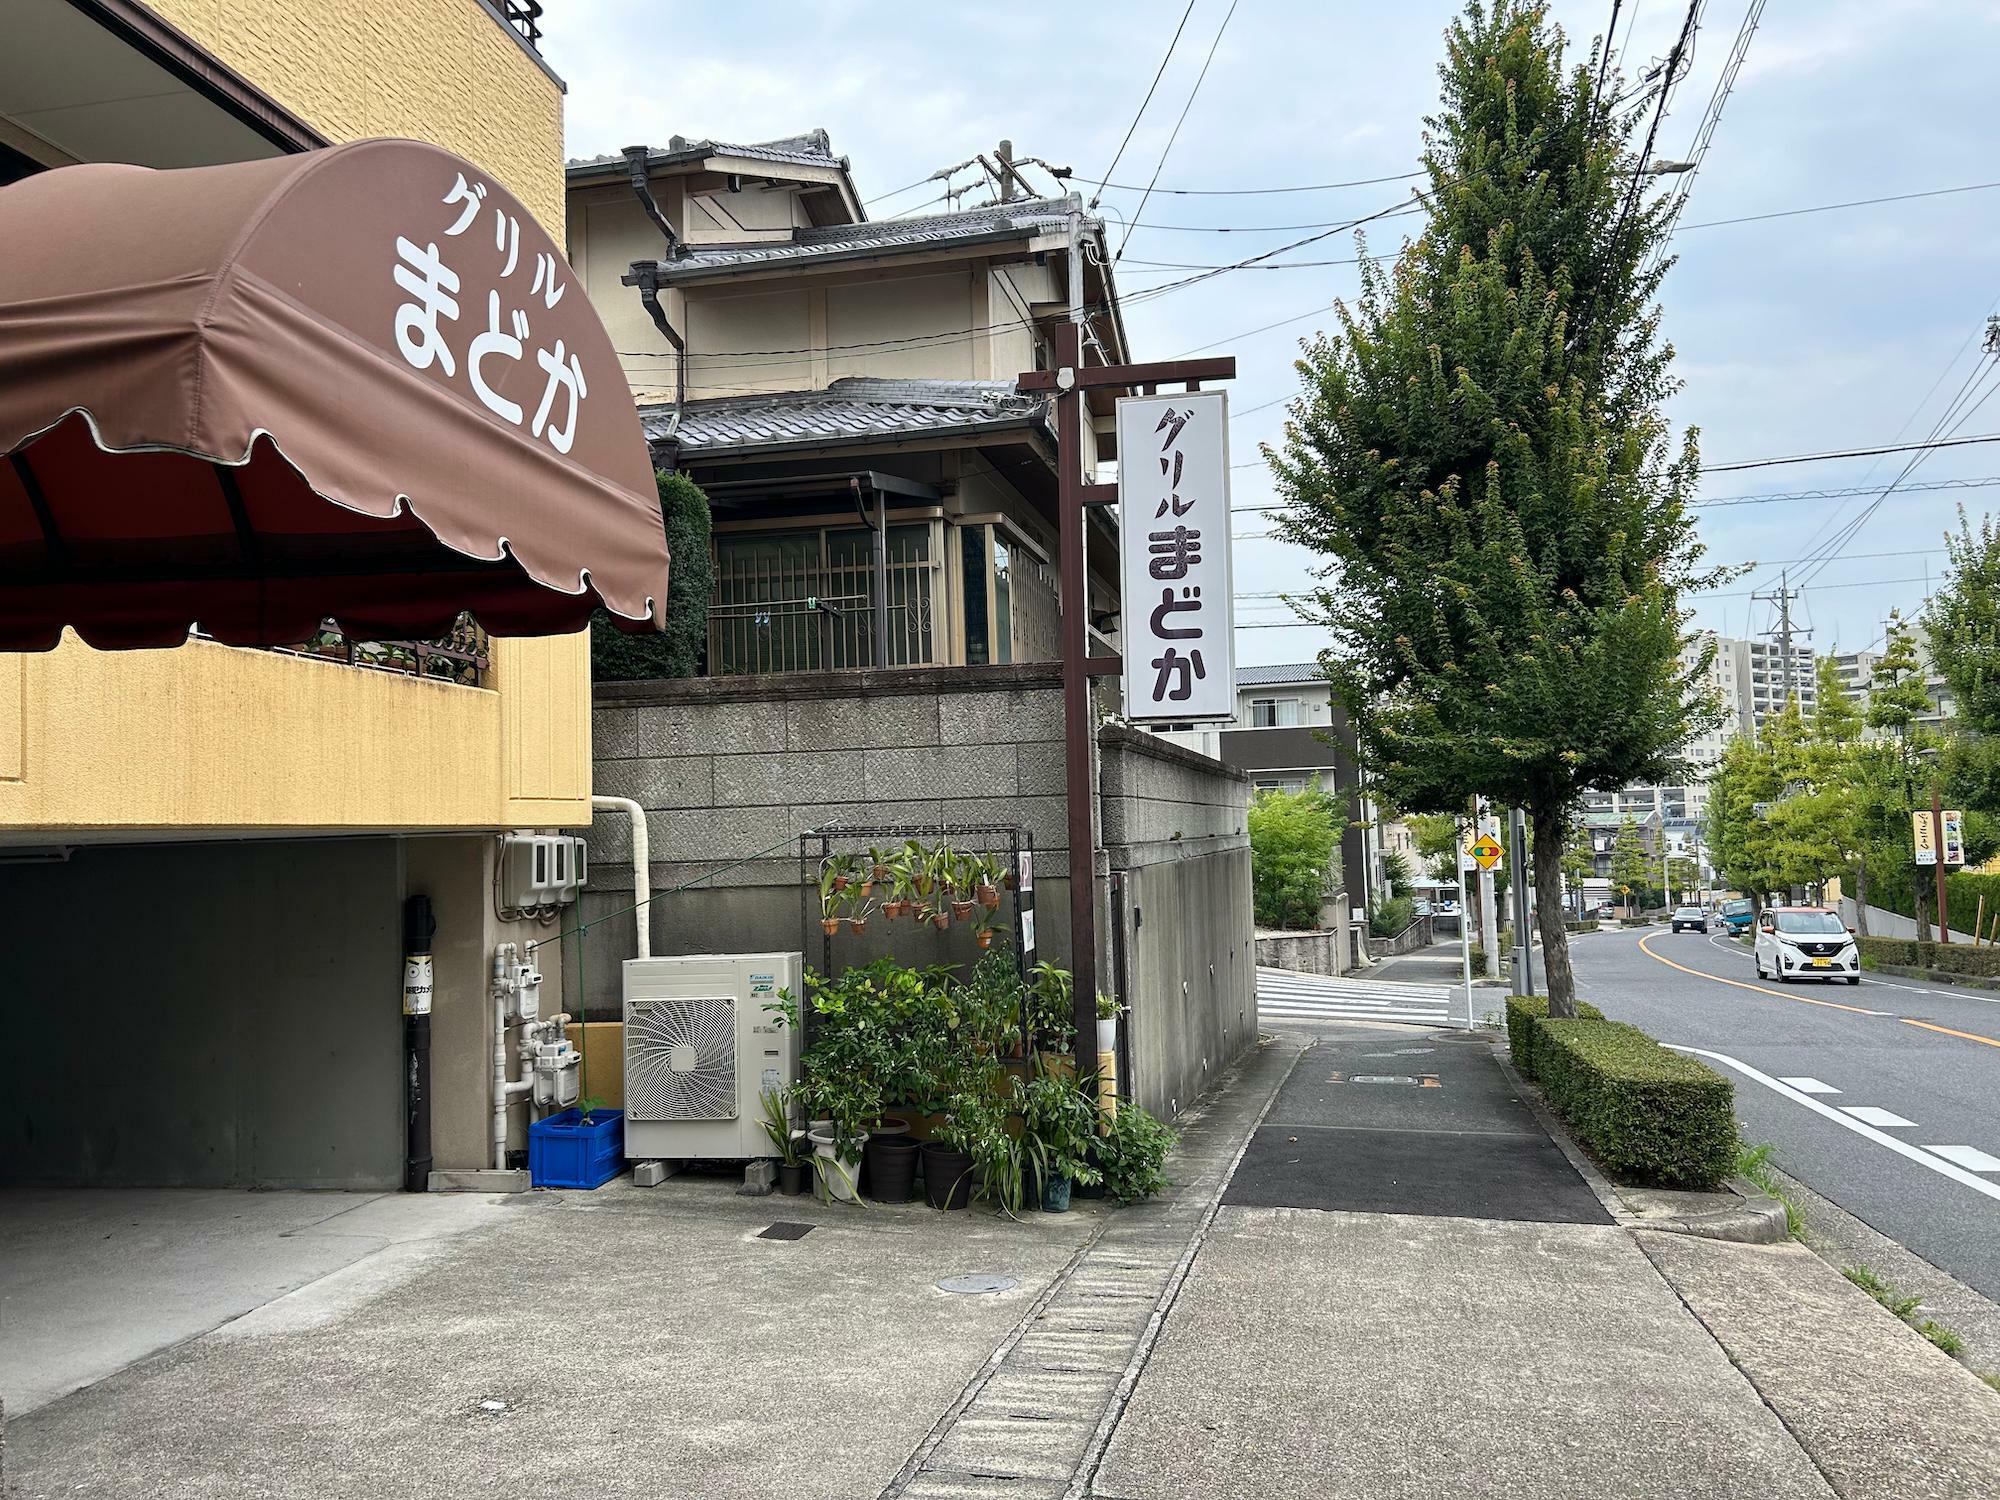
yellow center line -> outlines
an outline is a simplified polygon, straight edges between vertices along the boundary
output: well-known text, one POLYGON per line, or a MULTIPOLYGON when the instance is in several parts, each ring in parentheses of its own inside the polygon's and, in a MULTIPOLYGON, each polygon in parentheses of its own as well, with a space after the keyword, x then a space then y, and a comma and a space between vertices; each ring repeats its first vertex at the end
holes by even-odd
POLYGON ((1639 940, 1638 947, 1655 960, 1682 972, 1733 987, 1776 998, 1843 1011, 1864 1016, 1880 1016, 1884 1013, 1861 1007, 1823 1000, 1719 976, 1683 965, 1656 952, 1648 946, 1651 939, 1650 935, 1639 940))
POLYGON ((1898 1017, 1902 1023, 1959 1038, 1995 1047, 2000 1047, 2000 1040, 1988 1036, 1961 1031, 1920 1020, 1904 1017, 1898 1017))

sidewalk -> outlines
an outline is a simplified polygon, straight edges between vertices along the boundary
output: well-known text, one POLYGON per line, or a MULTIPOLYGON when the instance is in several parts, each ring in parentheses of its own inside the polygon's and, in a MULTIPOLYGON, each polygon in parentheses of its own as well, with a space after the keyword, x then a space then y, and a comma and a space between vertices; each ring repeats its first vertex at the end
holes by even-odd
MULTIPOLYGON (((721 1177, 494 1201, 477 1226, 407 1256, 371 1256, 9 1422, 6 1495, 115 1497, 659 1496, 858 1500, 1212 1500, 1420 1496, 1987 1497, 2000 1470, 2000 1398, 1800 1247, 1730 1245, 1619 1223, 1509 1085, 1488 1038, 1373 1025, 1317 1043, 1278 1034, 1184 1120, 1171 1193, 1149 1204, 1024 1218, 738 1197, 721 1177), (968 1272, 1000 1277, 997 1291, 959 1296, 940 1283, 968 1272), (810 1227, 801 1238, 768 1237, 780 1221, 810 1227)), ((397 1212, 424 1215, 436 1200, 403 1199, 397 1212)))
POLYGON ((1306 1047, 1249 1146, 1099 1470, 1092 1493, 1107 1500, 1220 1500, 1224 1497, 1578 1496, 1973 1497, 1989 1495, 2000 1466, 2000 1398, 1800 1247, 1739 1245, 1619 1226, 1506 1084, 1488 1042, 1476 1037, 1386 1038, 1378 1033, 1306 1047))

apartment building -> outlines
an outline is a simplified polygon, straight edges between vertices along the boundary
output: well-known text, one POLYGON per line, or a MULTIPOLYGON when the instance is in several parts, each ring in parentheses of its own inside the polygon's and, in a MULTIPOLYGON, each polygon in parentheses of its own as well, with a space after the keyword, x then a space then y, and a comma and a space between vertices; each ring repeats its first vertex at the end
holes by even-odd
MULTIPOLYGON (((405 898, 429 896, 435 933, 430 1006, 432 1159, 439 1169, 489 1166, 497 1105, 507 1144, 523 1145, 526 1108, 496 1080, 490 976, 496 943, 550 937, 558 928, 496 904, 497 835, 590 823, 589 657, 582 622, 612 599, 599 511, 569 507, 582 491, 629 506, 655 564, 643 591, 664 600, 666 556, 643 438, 602 328, 582 297, 557 307, 563 225, 562 84, 537 52, 536 7, 393 0, 359 11, 295 0, 16 0, 0 55, 0 181, 38 242, 10 250, 0 310, 13 334, 68 302, 19 295, 23 276, 60 281, 125 246, 85 336, 40 346, 43 384, 112 342, 159 246, 182 256, 158 277, 162 297, 203 267, 285 261, 285 299, 257 302, 276 321, 242 344, 233 382, 212 381, 203 415, 240 400, 273 441, 227 454, 154 442, 131 456, 68 441, 75 420, 9 437, 5 611, 11 654, 0 654, 0 896, 10 914, 8 1029, 33 1045, 0 1104, 0 1182, 342 1188, 424 1185, 407 1130, 403 965, 405 898), (404 460, 387 493, 396 517, 322 504, 268 453, 310 468, 305 437, 267 414, 281 396, 342 474, 404 460), (535 334, 512 363, 467 348, 489 315, 482 277, 500 277, 517 308, 536 273, 535 334), (561 329, 588 393, 543 429, 534 349, 561 329), (225 261, 194 261, 198 226, 269 201, 225 261), (246 237, 286 221, 283 206, 336 183, 289 247, 246 237), (140 490, 58 485, 88 463, 141 466, 140 490), (599 436, 618 451, 621 482, 573 471, 599 436), (140 514, 155 531, 100 559, 104 527, 140 514), (87 582, 100 592, 49 631, 19 627, 24 611, 66 609, 87 582), (373 626, 350 638, 317 607, 340 577, 343 617, 373 626), (429 280, 398 258, 398 233, 429 243, 429 280), (494 252, 488 221, 512 228, 518 264, 494 252), (205 523, 184 541, 163 529, 183 512, 205 523), (430 310, 397 313, 407 277, 430 310), (357 350, 379 360, 364 379, 345 378, 357 350), (506 509, 511 545, 478 526, 506 509), (381 620, 410 621, 409 639, 386 639, 381 620), (343 298, 367 316, 334 326, 343 298)), ((84 410, 109 435, 173 393, 140 362, 172 331, 155 319, 125 372, 108 367, 84 410)), ((561 1010, 560 976, 545 958, 544 1010, 561 1010)), ((8 389, 10 418, 36 392, 8 389)))

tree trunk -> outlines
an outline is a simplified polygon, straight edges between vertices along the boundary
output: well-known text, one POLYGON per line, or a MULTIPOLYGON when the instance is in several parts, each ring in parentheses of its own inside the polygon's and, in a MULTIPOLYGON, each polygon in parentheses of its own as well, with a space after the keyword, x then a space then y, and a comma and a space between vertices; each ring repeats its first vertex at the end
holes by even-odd
POLYGON ((1561 813, 1537 803, 1530 808, 1533 831, 1533 856, 1537 922, 1542 938, 1542 963, 1547 984, 1550 1017, 1574 1017, 1576 1013, 1574 978, 1567 947, 1564 904, 1562 898, 1562 857, 1566 830, 1561 813))
POLYGON ((1868 936, 1867 921, 1867 883, 1865 851, 1857 850, 1856 857, 1856 887, 1855 891, 1856 911, 1856 926, 1857 936, 1868 936))

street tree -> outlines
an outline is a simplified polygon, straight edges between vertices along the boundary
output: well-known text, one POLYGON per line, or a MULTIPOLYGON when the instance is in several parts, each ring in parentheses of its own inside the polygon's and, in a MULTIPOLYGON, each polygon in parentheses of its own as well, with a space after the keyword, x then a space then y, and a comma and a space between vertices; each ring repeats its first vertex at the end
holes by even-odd
POLYGON ((1837 747, 1846 746, 1860 741, 1865 725, 1862 712, 1855 704, 1840 676, 1838 665, 1832 654, 1819 657, 1816 673, 1815 706, 1811 726, 1812 738, 1819 744, 1837 747))
POLYGON ((1472 0, 1447 32, 1440 110, 1426 121, 1426 226, 1390 269, 1364 259, 1359 302, 1337 305, 1338 332, 1307 343, 1283 450, 1271 454, 1285 537, 1323 555, 1326 584, 1299 605, 1335 639, 1322 661, 1355 729, 1364 760, 1391 801, 1411 812, 1456 812, 1477 792, 1528 812, 1551 1014, 1574 1015, 1576 997, 1560 897, 1566 826, 1587 791, 1675 778, 1688 740, 1720 717, 1697 689, 1708 663, 1689 643, 1682 595, 1728 574, 1705 566, 1686 504, 1699 472, 1694 433, 1674 441, 1660 404, 1676 387, 1653 300, 1667 262, 1648 265, 1663 236, 1663 207, 1645 194, 1634 134, 1643 112, 1609 107, 1621 86, 1614 73, 1597 94, 1590 61, 1568 66, 1561 31, 1529 0, 1472 0))
POLYGON ((1871 669, 1871 684, 1866 716, 1869 727, 1892 738, 1894 763, 1885 790, 1893 806, 1892 826, 1884 828, 1883 854, 1888 868, 1907 874, 1912 885, 1912 905, 1921 938, 1929 935, 1925 882, 1917 877, 1911 838, 1910 813, 1917 807, 1916 774, 1920 754, 1931 747, 1932 738, 1921 719, 1932 710, 1914 633, 1896 610, 1891 612, 1885 631, 1884 650, 1871 669))
POLYGON ((1611 879, 1614 886, 1627 897, 1625 904, 1631 907, 1633 894, 1650 888, 1653 865, 1643 834, 1636 820, 1628 815, 1620 822, 1611 850, 1611 879))
POLYGON ((1405 815, 1405 821, 1412 834, 1416 850, 1431 877, 1441 882, 1455 882, 1457 878, 1460 841, 1460 821, 1455 815, 1442 813, 1414 813, 1405 815))
POLYGON ((1932 661, 1950 687, 1959 720, 1965 728, 1980 735, 2000 735, 2000 532, 1991 516, 1983 517, 1976 534, 1960 505, 1958 533, 1946 532, 1947 576, 1941 588, 1926 602, 1921 622, 1932 661))

